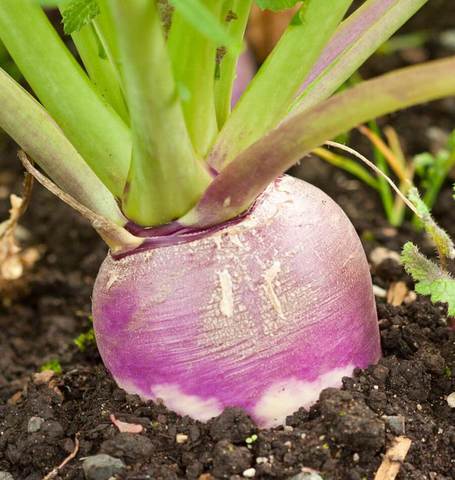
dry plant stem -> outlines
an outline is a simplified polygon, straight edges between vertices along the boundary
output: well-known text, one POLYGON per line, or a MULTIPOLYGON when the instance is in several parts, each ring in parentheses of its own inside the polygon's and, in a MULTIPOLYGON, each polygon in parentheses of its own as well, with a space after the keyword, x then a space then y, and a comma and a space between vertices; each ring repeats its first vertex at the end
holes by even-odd
POLYGON ((328 141, 324 143, 329 146, 343 150, 357 157, 367 165, 379 175, 383 177, 390 185, 397 194, 402 200, 411 210, 414 214, 420 218, 420 216, 418 212, 414 206, 403 194, 400 190, 390 178, 386 175, 373 163, 364 156, 355 150, 345 145, 332 141, 328 141))
POLYGON ((369 129, 364 126, 359 126, 358 130, 369 139, 374 146, 382 153, 388 162, 391 168, 401 181, 407 181, 406 171, 400 160, 398 160, 394 153, 385 143, 382 139, 369 129))
POLYGON ((398 474, 402 463, 406 456, 412 443, 410 439, 403 436, 395 438, 392 446, 388 449, 380 466, 373 480, 394 480, 398 474))
POLYGON ((52 480, 58 475, 59 471, 73 459, 76 457, 79 450, 80 443, 79 441, 79 437, 80 433, 78 432, 75 437, 75 446, 73 450, 63 461, 60 465, 56 467, 43 478, 43 480, 52 480))
POLYGON ((23 151, 19 151, 18 155, 26 170, 42 185, 52 193, 90 221, 93 227, 108 245, 114 253, 122 253, 136 248, 143 243, 143 239, 134 236, 125 229, 97 214, 80 203, 71 196, 64 192, 56 185, 34 167, 26 155, 23 151))
POLYGON ((396 159, 401 165, 403 169, 406 169, 407 165, 406 159, 402 148, 400 142, 398 135, 395 129, 389 125, 384 128, 384 134, 387 139, 388 144, 396 159))

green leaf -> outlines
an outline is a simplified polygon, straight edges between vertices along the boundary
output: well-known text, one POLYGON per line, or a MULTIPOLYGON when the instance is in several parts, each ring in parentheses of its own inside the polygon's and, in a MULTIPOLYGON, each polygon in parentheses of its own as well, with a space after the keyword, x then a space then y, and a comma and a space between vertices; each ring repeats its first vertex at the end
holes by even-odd
POLYGON ((448 312, 449 316, 455 316, 455 279, 440 279, 430 282, 422 281, 417 284, 415 288, 417 293, 430 296, 433 302, 442 302, 448 304, 448 312))
POLYGON ((96 341, 93 328, 90 328, 89 330, 85 332, 80 334, 79 336, 74 339, 74 344, 78 347, 80 351, 84 352, 91 344, 95 344, 96 341))
POLYGON ((202 34, 220 46, 224 46, 233 53, 238 54, 242 48, 242 43, 237 41, 231 36, 218 18, 203 4, 201 0, 169 0, 170 3, 190 25, 202 34))
POLYGON ((53 8, 57 7, 62 4, 64 0, 36 0, 36 4, 37 3, 43 7, 46 8, 53 8))
POLYGON ((61 374, 62 372, 62 368, 60 363, 58 359, 53 359, 43 364, 40 369, 41 372, 45 371, 49 371, 49 370, 54 372, 57 374, 61 374))
POLYGON ((403 248, 401 258, 406 271, 412 276, 415 282, 415 291, 420 294, 429 296, 433 302, 443 302, 448 304, 448 314, 455 317, 455 280, 447 273, 443 271, 440 267, 420 253, 417 247, 412 242, 407 242, 403 248))
POLYGON ((70 35, 81 30, 82 27, 90 23, 100 12, 98 4, 96 0, 71 0, 62 11, 62 15, 65 34, 70 35))
POLYGON ((257 5, 263 10, 268 10, 277 11, 289 9, 295 6, 300 0, 256 0, 257 5))

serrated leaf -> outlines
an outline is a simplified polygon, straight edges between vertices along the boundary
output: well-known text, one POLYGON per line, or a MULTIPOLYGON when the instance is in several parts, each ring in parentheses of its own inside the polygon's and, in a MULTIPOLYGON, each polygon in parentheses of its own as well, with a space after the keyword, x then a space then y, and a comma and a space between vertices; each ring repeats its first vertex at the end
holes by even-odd
POLYGON ((62 12, 63 21, 65 34, 70 35, 81 30, 82 27, 90 23, 100 12, 99 6, 96 0, 70 0, 62 12))
POLYGON ((427 295, 431 297, 432 302, 440 302, 448 304, 448 316, 455 316, 455 279, 439 279, 431 282, 423 281, 419 282, 415 287, 416 292, 423 295, 427 295))
POLYGON ((421 254, 417 247, 412 242, 407 242, 403 247, 401 259, 406 271, 411 275, 415 282, 415 291, 420 294, 429 296, 433 302, 443 302, 448 304, 448 312, 450 316, 455 316, 455 279, 451 277, 448 273, 444 271, 436 264, 421 254))
POLYGON ((263 10, 279 11, 289 9, 295 6, 301 0, 256 0, 257 5, 263 10))

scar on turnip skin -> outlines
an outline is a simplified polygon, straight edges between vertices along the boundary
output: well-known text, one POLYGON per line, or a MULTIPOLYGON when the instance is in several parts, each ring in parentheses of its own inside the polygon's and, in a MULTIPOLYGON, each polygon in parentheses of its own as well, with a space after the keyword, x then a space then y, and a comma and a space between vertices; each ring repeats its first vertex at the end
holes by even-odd
POLYGON ((278 314, 281 319, 285 318, 283 311, 282 305, 276 293, 274 284, 277 277, 281 271, 281 263, 278 261, 274 261, 272 265, 263 275, 265 282, 263 286, 264 290, 272 305, 275 310, 278 314))
POLYGON ((218 273, 221 289, 220 310, 225 316, 229 317, 233 316, 234 307, 233 294, 233 287, 232 280, 231 276, 227 270, 222 270, 224 271, 218 273))

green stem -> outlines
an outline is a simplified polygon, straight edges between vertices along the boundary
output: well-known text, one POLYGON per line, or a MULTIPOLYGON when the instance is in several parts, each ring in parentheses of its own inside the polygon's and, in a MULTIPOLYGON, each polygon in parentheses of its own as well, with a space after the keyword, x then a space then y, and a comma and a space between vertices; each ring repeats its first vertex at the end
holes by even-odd
MULTIPOLYGON (((226 122, 231 110, 231 99, 233 87, 236 76, 236 71, 239 55, 231 52, 222 57, 217 70, 217 74, 215 82, 215 102, 218 125, 220 130, 226 122)), ((222 21, 228 20, 227 29, 231 36, 239 42, 243 40, 244 35, 252 3, 252 0, 228 0, 225 3, 222 13, 222 21)))
MULTIPOLYGON (((215 73, 217 44, 192 26, 177 9, 173 15, 172 22, 168 38, 168 45, 175 81, 180 90, 184 89, 184 94, 181 94, 182 106, 187 128, 195 151, 201 157, 205 157, 218 132, 216 114, 214 92, 215 73)), ((204 5, 214 17, 218 18, 221 13, 222 2, 218 0, 203 0, 204 5)))
POLYGON ((28 0, 0 0, 0 37, 17 65, 39 99, 60 126, 70 141, 98 176, 116 196, 120 196, 126 179, 130 160, 131 142, 129 129, 115 112, 99 95, 81 68, 65 46, 40 7, 35 3, 28 0))
POLYGON ((321 52, 341 21, 352 0, 335 0, 329 1, 307 0, 299 11, 274 49, 260 69, 228 119, 223 128, 212 152, 210 162, 218 171, 235 158, 239 153, 257 140, 266 132, 278 124, 287 113, 300 86, 321 52))
POLYGON ((215 178, 196 207, 180 221, 187 225, 207 226, 223 222, 245 211, 273 180, 289 168, 307 153, 330 139, 355 126, 385 114, 417 104, 449 96, 455 95, 455 83, 453 79, 455 56, 449 58, 399 70, 362 83, 333 97, 321 104, 301 113, 290 115, 274 130, 243 152, 215 178))
POLYGON ((96 32, 103 46, 110 63, 113 65, 117 72, 117 77, 121 77, 120 69, 121 63, 118 42, 115 27, 110 8, 110 0, 97 0, 100 11, 100 13, 92 22, 96 32))
POLYGON ((354 13, 344 20, 327 46, 303 87, 300 95, 296 100, 294 106, 296 110, 300 112, 312 107, 329 97, 392 35, 429 0, 366 0, 354 13))
POLYGON ((72 38, 91 80, 100 94, 114 109, 126 124, 130 122, 116 67, 110 61, 93 24, 85 25, 79 32, 72 33, 72 38))
POLYGON ((0 103, 2 107, 0 111, 0 128, 4 129, 28 155, 42 167, 48 175, 59 187, 95 213, 120 225, 125 224, 125 219, 121 213, 113 196, 106 187, 90 168, 65 136, 60 128, 40 104, 0 68, 0 103))
POLYGON ((131 167, 123 200, 123 208, 128 217, 140 225, 149 226, 167 223, 187 212, 198 200, 210 181, 210 177, 204 165, 195 156, 187 130, 177 91, 163 34, 160 17, 155 3, 148 0, 113 0, 107 3, 117 35, 123 82, 130 115, 133 135, 133 151, 131 167))

